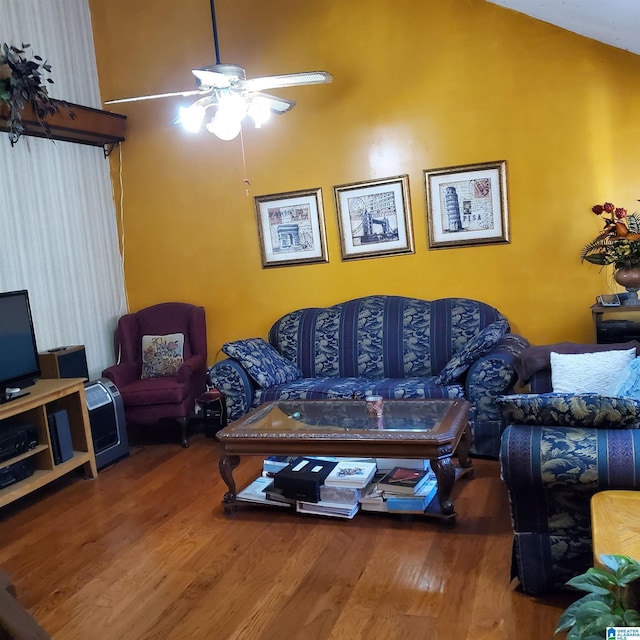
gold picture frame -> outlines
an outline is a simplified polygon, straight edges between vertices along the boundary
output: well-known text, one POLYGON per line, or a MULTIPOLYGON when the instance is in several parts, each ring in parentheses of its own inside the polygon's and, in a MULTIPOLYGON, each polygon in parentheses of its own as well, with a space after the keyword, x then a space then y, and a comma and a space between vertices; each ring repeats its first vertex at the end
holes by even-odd
POLYGON ((382 257, 414 253, 412 225, 409 192, 409 183, 407 174, 384 179, 334 186, 334 190, 339 226, 342 260, 382 257))
POLYGON ((267 195, 261 195, 254 198, 261 250, 262 264, 263 268, 329 262, 328 255, 324 219, 322 188, 311 189, 267 195))
POLYGON ((441 168, 424 171, 429 248, 434 249, 505 243, 509 243, 509 226, 507 196, 506 161, 498 161, 441 168))

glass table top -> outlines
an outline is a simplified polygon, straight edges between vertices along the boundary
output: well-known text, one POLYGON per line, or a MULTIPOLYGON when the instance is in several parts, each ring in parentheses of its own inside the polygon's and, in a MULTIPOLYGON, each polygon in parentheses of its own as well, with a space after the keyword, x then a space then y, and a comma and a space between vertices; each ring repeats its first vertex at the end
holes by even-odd
POLYGON ((381 417, 369 417, 367 411, 367 403, 363 400, 341 399, 343 400, 292 400, 271 402, 260 406, 242 419, 226 428, 222 432, 238 434, 253 432, 259 432, 265 435, 280 433, 298 434, 360 432, 409 432, 432 433, 440 431, 443 421, 451 409, 462 404, 462 400, 388 400, 383 402, 383 411, 381 417))

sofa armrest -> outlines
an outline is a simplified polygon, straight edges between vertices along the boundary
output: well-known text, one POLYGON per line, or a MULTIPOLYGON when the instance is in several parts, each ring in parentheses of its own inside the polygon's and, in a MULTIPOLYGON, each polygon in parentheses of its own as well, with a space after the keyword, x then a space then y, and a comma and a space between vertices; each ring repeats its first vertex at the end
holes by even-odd
POLYGON ((517 379, 515 365, 521 352, 529 346, 528 340, 517 334, 507 333, 490 352, 480 357, 470 368, 465 379, 465 397, 476 406, 478 420, 497 421, 502 421, 501 409, 496 405, 495 400, 499 395, 507 395, 513 392, 513 387, 517 379))
POLYGON ((591 538, 590 500, 595 493, 607 489, 640 490, 640 477, 637 473, 637 452, 640 447, 640 429, 601 429, 512 424, 503 432, 500 456, 501 474, 508 493, 514 537, 512 574, 517 575, 524 593, 535 594, 562 587, 569 578, 585 571, 593 562, 591 538))
POLYGON ((102 376, 112 381, 118 389, 123 388, 132 382, 137 378, 139 378, 140 374, 135 363, 131 362, 127 362, 110 366, 102 371, 102 376))
POLYGON ((228 358, 217 363, 208 369, 208 374, 209 383, 218 390, 225 394, 227 410, 227 417, 230 422, 238 419, 252 408, 256 387, 244 369, 236 360, 228 358))

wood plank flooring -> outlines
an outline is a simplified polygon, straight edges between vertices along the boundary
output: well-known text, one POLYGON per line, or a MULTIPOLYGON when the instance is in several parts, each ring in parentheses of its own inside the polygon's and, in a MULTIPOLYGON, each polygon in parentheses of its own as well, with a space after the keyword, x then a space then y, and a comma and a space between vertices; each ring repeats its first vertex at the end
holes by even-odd
MULTIPOLYGON (((277 508, 247 507, 225 516, 220 502, 225 488, 217 473, 218 443, 197 433, 189 449, 163 442, 132 447, 132 455, 101 471, 95 481, 73 474, 0 511, 0 566, 12 577, 20 601, 56 640, 293 640, 409 640, 430 638, 462 640, 551 638, 560 613, 577 597, 567 593, 537 600, 515 591, 509 582, 511 528, 506 494, 496 461, 474 460, 475 478, 461 480, 453 491, 459 519, 455 528, 424 519, 362 513, 349 521, 291 514, 277 508)), ((242 487, 261 471, 261 459, 244 458, 234 475, 242 487)))

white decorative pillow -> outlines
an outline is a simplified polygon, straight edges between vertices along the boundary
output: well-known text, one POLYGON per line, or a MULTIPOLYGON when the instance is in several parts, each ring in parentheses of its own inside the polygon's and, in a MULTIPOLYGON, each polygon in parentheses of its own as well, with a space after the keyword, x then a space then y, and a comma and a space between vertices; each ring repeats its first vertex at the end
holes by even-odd
POLYGON ((157 336, 155 335, 144 335, 142 338, 142 370, 141 377, 142 379, 176 375, 183 362, 184 334, 181 333, 170 334, 157 336))
POLYGON ((561 354, 551 351, 550 358, 553 393, 597 393, 603 395, 607 395, 612 383, 636 356, 635 348, 625 350, 616 350, 579 354, 561 354))

